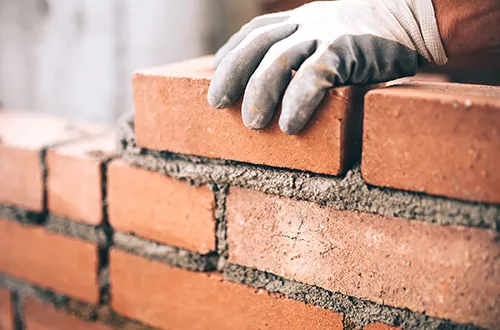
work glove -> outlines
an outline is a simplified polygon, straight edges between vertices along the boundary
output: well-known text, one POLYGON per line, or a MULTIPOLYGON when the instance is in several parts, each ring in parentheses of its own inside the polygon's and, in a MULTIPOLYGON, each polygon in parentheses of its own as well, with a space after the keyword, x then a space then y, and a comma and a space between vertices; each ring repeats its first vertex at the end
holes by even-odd
POLYGON ((282 101, 282 110, 279 122, 281 130, 288 134, 296 134, 303 128, 330 88, 343 85, 376 83, 416 74, 421 67, 429 62, 444 64, 447 59, 440 37, 431 0, 339 0, 313 2, 289 11, 259 16, 245 25, 216 53, 214 64, 217 68, 208 91, 208 102, 215 108, 225 108, 238 99, 245 89, 242 107, 242 117, 245 126, 252 129, 262 129, 269 123, 278 104, 282 101))

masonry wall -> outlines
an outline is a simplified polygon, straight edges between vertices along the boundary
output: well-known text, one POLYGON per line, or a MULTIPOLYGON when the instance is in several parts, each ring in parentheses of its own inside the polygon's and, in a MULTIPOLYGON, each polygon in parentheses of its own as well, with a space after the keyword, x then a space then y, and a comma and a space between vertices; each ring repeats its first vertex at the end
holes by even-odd
POLYGON ((0 111, 0 329, 479 329, 500 327, 500 174, 496 169, 500 159, 500 88, 429 81, 425 76, 368 88, 341 88, 333 90, 300 136, 285 136, 274 123, 263 131, 248 131, 242 126, 238 106, 218 112, 207 107, 205 97, 211 75, 207 57, 184 63, 137 72, 133 78, 135 115, 126 116, 117 128, 67 122, 60 118, 25 113, 0 111))

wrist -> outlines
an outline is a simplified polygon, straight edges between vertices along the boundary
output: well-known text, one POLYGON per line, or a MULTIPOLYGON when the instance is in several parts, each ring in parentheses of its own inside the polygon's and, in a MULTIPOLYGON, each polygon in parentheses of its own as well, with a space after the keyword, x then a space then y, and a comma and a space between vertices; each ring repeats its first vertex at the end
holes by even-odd
POLYGON ((484 0, 471 4, 471 0, 432 0, 436 16, 438 27, 442 42, 448 57, 452 57, 495 49, 500 51, 500 31, 498 28, 498 22, 500 22, 500 1, 496 0, 484 0))

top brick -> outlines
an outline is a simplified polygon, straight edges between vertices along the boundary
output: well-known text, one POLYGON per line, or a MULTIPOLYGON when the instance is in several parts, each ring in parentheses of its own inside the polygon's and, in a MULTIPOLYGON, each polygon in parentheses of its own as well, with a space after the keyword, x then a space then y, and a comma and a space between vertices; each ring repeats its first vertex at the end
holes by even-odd
POLYGON ((0 203, 21 207, 33 211, 43 211, 43 178, 41 158, 41 150, 48 146, 76 139, 101 132, 103 127, 98 125, 80 124, 76 125, 56 117, 49 115, 24 112, 12 112, 0 111, 0 203))
POLYGON ((372 91, 366 95, 365 104, 362 167, 362 176, 370 184, 446 196, 459 199, 495 203, 500 203, 500 173, 497 168, 500 160, 500 87, 441 83, 411 83, 372 91))
POLYGON ((296 136, 288 136, 279 130, 276 116, 268 128, 258 131, 249 130, 243 126, 240 111, 241 102, 226 110, 214 110, 208 104, 206 96, 213 71, 211 64, 212 58, 208 56, 184 62, 137 72, 133 77, 133 82, 135 105, 135 130, 138 146, 146 148, 216 158, 220 158, 334 175, 340 174, 359 158, 360 148, 360 119, 363 88, 340 88, 331 90, 302 133, 296 136))

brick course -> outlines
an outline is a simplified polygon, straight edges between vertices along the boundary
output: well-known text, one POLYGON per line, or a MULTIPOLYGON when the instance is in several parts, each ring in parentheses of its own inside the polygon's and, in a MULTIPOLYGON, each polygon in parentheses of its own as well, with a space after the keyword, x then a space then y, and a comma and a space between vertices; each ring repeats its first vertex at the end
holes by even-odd
POLYGON ((43 211, 43 181, 41 155, 41 150, 47 146, 66 141, 75 139, 102 131, 102 126, 96 125, 80 124, 76 125, 54 116, 23 112, 14 112, 0 111, 0 187, 0 203, 13 205, 33 211, 43 211))
POLYGON ((147 324, 165 329, 289 329, 342 329, 342 315, 326 310, 250 288, 223 280, 220 274, 208 273, 196 273, 145 260, 118 250, 111 250, 110 273, 113 299, 112 304, 114 309, 125 316, 139 320, 147 324))
POLYGON ((370 184, 482 202, 500 203, 500 173, 497 169, 500 162, 500 87, 438 83, 410 84, 375 90, 367 94, 365 104, 362 165, 362 176, 370 184))
POLYGON ((230 262, 248 267, 254 268, 351 296, 425 313, 432 316, 450 319, 459 322, 473 322, 487 327, 500 323, 496 308, 500 303, 500 290, 496 279, 500 277, 500 251, 499 236, 495 232, 472 228, 432 225, 424 222, 382 217, 377 215, 323 208, 315 204, 272 196, 258 192, 232 187, 227 200, 227 238, 230 262))
POLYGON ((212 57, 205 57, 197 59, 134 73, 133 81, 135 106, 135 129, 138 146, 146 148, 216 158, 220 158, 273 166, 290 168, 335 175, 345 171, 359 156, 359 130, 362 95, 361 90, 354 88, 343 88, 333 89, 327 96, 302 133, 297 136, 288 136, 279 130, 277 116, 270 126, 264 130, 254 131, 245 128, 242 123, 239 103, 225 110, 214 110, 207 103, 206 96, 213 70, 210 68, 212 57))
POLYGON ((0 218, 0 272, 32 282, 41 286, 73 297, 89 303, 98 303, 97 270, 98 265, 97 254, 97 248, 94 244, 47 232, 43 228, 34 226, 26 226, 15 222, 0 218))

